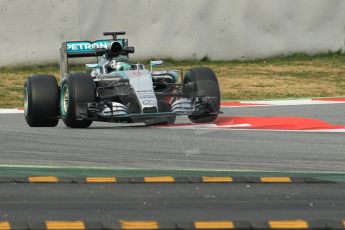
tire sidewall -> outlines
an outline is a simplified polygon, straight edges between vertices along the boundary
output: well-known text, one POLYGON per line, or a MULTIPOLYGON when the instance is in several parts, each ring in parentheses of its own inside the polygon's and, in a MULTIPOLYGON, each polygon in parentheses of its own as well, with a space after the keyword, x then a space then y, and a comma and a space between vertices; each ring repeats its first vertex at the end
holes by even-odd
POLYGON ((32 94, 31 89, 30 78, 27 78, 24 85, 24 94, 28 94, 23 97, 27 96, 27 107, 24 106, 24 116, 28 124, 31 124, 33 119, 32 106, 32 94))
POLYGON ((61 85, 60 100, 60 117, 64 120, 68 120, 75 119, 75 110, 74 89, 73 80, 71 77, 69 78, 64 79, 61 85), (66 87, 68 90, 68 100, 67 111, 64 111, 64 91, 66 87))

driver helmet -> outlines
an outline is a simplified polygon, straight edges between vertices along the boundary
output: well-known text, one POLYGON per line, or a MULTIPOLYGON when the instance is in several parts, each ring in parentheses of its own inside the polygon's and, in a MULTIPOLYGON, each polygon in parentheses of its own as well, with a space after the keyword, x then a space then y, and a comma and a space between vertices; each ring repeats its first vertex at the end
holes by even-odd
POLYGON ((122 56, 122 55, 112 59, 110 63, 110 66, 113 70, 118 71, 127 71, 131 70, 131 66, 128 62, 128 58, 126 56, 122 56))

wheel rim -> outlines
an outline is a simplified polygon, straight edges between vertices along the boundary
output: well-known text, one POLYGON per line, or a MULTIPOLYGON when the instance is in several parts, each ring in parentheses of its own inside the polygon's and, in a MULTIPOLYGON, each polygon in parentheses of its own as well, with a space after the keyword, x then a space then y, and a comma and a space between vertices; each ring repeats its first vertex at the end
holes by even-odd
POLYGON ((69 101, 69 91, 67 85, 64 85, 61 92, 60 104, 61 110, 61 115, 63 116, 67 113, 68 109, 69 101))
POLYGON ((28 92, 27 87, 24 87, 24 114, 26 118, 27 116, 29 107, 28 109, 29 106, 28 103, 28 92))

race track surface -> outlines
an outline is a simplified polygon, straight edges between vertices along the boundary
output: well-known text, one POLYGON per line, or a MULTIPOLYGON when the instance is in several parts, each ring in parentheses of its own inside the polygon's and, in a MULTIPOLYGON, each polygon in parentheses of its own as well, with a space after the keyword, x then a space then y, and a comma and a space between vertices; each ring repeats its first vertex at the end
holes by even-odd
POLYGON ((73 184, 5 184, 1 184, 0 197, 0 220, 16 221, 67 220, 104 221, 129 220, 141 220, 174 221, 180 222, 198 220, 248 220, 252 221, 281 219, 332 220, 343 219, 345 215, 345 197, 344 192, 345 184, 306 184, 302 183, 292 184, 190 184, 73 184))
MULTIPOLYGON (((181 169, 226 170, 289 171, 325 172, 345 172, 345 132, 320 132, 244 130, 222 129, 206 129, 158 127, 145 127, 141 124, 133 125, 124 125, 104 123, 95 123, 88 129, 67 129, 62 122, 55 128, 29 128, 25 122, 23 114, 0 114, 0 147, 1 165, 34 165, 38 166, 91 167, 129 168, 140 169, 181 169)), ((334 124, 345 125, 345 104, 329 104, 325 105, 308 105, 261 107, 223 108, 224 116, 294 116, 319 119, 334 124)), ((184 117, 178 119, 176 123, 189 123, 188 119, 184 117)))
MULTIPOLYGON (((246 173, 254 173, 258 176, 271 174, 275 180, 282 180, 278 175, 291 175, 296 180, 301 179, 297 172, 345 172, 345 104, 336 104, 222 108, 223 112, 219 123, 222 127, 212 124, 202 126, 190 125, 190 121, 185 117, 178 118, 176 126, 145 127, 141 124, 121 124, 95 123, 88 129, 67 129, 61 121, 57 128, 31 128, 27 126, 23 114, 0 114, 0 224, 5 227, 11 224, 21 224, 18 229, 44 229, 45 220, 65 221, 114 222, 121 220, 153 220, 179 224, 187 221, 193 229, 192 221, 210 221, 229 220, 234 221, 235 225, 244 221, 252 227, 268 228, 267 222, 264 227, 258 222, 272 220, 299 220, 299 224, 306 224, 308 220, 323 224, 319 220, 334 221, 341 229, 345 214, 345 183, 308 182, 300 183, 291 181, 287 183, 252 183, 250 178, 243 183, 155 183, 121 183, 75 183, 75 176, 120 176, 124 172, 136 179, 150 173, 153 175, 161 170, 160 175, 167 176, 171 173, 188 178, 226 172, 231 176, 242 176, 246 173), (35 175, 42 176, 44 180, 55 180, 55 176, 62 175, 73 179, 72 183, 35 183, 30 180, 42 180, 42 177, 29 177, 35 175), (244 123, 248 122, 250 126, 234 125, 235 120, 244 123), (21 178, 27 176, 30 183, 22 183, 21 178), (15 177, 16 183, 6 181, 10 177, 15 177), (254 127, 252 122, 257 119, 261 120, 254 127), (288 122, 282 126, 279 122, 288 122)), ((339 173, 338 181, 345 181, 344 174, 339 173)))

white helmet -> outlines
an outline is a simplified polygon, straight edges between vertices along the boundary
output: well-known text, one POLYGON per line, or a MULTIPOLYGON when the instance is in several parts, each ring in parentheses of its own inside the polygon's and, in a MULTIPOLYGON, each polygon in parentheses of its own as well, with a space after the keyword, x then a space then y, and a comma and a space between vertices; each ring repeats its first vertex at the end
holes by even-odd
POLYGON ((117 60, 117 58, 115 58, 111 60, 110 64, 109 64, 112 69, 118 71, 127 71, 131 70, 131 65, 124 61, 120 59, 121 60, 117 60))
POLYGON ((116 69, 117 61, 114 59, 112 59, 110 63, 110 67, 115 70, 116 69))

